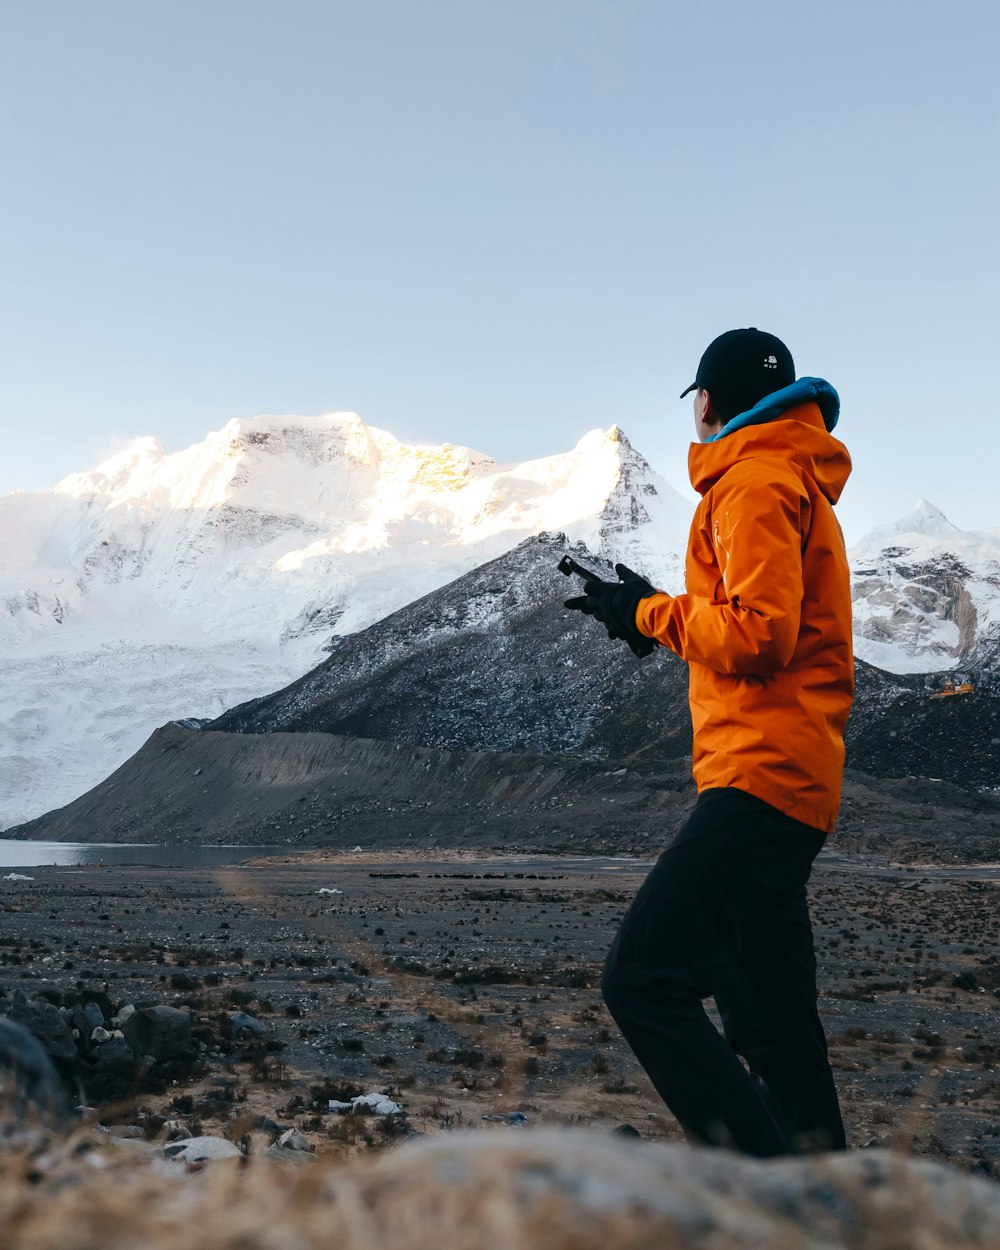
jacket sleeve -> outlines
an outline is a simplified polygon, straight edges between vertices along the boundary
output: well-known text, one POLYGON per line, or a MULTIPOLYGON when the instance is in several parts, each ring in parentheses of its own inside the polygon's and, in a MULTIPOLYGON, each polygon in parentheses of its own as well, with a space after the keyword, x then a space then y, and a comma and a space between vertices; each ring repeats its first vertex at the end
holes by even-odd
POLYGON ((721 574, 714 598, 690 594, 674 596, 659 594, 641 601, 635 617, 638 630, 673 650, 686 661, 699 663, 721 673, 736 675, 766 675, 784 668, 791 660, 798 640, 803 592, 802 549, 809 527, 810 501, 800 482, 786 473, 767 473, 759 463, 734 466, 713 488, 710 512, 699 539, 710 546, 721 574))

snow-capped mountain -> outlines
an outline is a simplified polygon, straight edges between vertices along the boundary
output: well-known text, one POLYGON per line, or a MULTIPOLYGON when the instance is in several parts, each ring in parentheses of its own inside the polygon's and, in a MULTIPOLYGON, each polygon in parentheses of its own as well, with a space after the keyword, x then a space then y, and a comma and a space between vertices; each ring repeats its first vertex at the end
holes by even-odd
POLYGON ((650 468, 617 428, 589 433, 568 453, 506 466, 466 447, 409 446, 347 413, 314 418, 268 417, 232 421, 197 445, 170 455, 156 439, 141 439, 91 472, 70 475, 50 492, 0 498, 0 652, 4 667, 4 696, 0 714, 0 828, 64 803, 98 781, 136 750, 154 727, 176 717, 207 717, 285 685, 318 663, 329 637, 357 631, 543 530, 560 531, 594 551, 632 562, 669 590, 679 588, 690 505, 650 468))
POLYGON ((897 522, 874 529, 851 549, 856 655, 889 672, 930 672, 965 669, 973 674, 992 663, 1000 646, 1000 531, 960 532, 932 503, 922 499, 909 514, 897 522))
MULTIPOLYGON (((331 636, 354 634, 542 532, 562 533, 597 556, 624 560, 669 591, 679 590, 692 505, 658 476, 617 427, 590 432, 570 452, 519 464, 499 464, 468 447, 407 445, 347 413, 313 418, 289 416, 235 420, 185 451, 169 454, 156 439, 142 439, 90 472, 71 475, 49 492, 0 498, 0 655, 4 671, 0 723, 0 829, 62 805, 102 779, 137 749, 155 727, 175 718, 214 718, 229 708, 283 688, 321 662, 331 636)), ((1000 532, 964 534, 923 501, 907 518, 872 532, 852 550, 859 657, 895 673, 994 668, 1000 647, 1000 532)))

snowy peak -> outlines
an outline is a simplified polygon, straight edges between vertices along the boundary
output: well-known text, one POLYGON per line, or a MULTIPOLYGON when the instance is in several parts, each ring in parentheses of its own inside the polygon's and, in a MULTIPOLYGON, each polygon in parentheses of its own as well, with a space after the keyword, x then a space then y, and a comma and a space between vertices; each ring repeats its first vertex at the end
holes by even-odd
POLYGON ((956 534, 960 532, 957 526, 953 525, 939 508, 926 499, 921 498, 910 513, 897 524, 900 529, 906 528, 906 532, 941 535, 956 534))
POLYGON ((131 506, 182 509, 203 509, 223 506, 238 501, 253 507, 275 490, 275 467, 279 478, 291 478, 288 503, 307 510, 310 499, 296 500, 295 489, 303 485, 303 474, 327 478, 333 465, 338 467, 341 480, 359 476, 362 483, 373 480, 385 464, 394 464, 404 478, 448 477, 461 482, 474 464, 493 463, 467 448, 408 448, 386 432, 366 425, 355 413, 334 413, 319 417, 263 416, 250 419, 234 419, 196 445, 169 455, 157 438, 140 438, 92 471, 71 475, 57 485, 55 493, 85 500, 103 500, 108 507, 131 506))
MULTIPOLYGON (((354 630, 537 532, 562 530, 599 552, 609 542, 623 542, 662 580, 676 586, 689 506, 648 465, 618 428, 586 434, 571 452, 506 466, 465 446, 411 446, 345 412, 315 418, 267 417, 232 421, 194 447, 169 455, 156 439, 141 439, 94 470, 66 478, 52 494, 67 518, 60 530, 73 536, 58 583, 68 587, 61 610, 63 623, 90 616, 75 599, 94 595, 99 585, 140 582, 172 616, 200 633, 225 634, 262 602, 262 586, 282 587, 283 607, 271 619, 281 638, 354 630)), ((132 611, 132 628, 141 630, 143 613, 132 611)), ((30 587, 43 606, 46 586, 30 587)))
POLYGON ((904 542, 921 541, 928 539, 945 539, 963 532, 953 525, 938 507, 922 497, 910 512, 895 522, 876 527, 863 537, 853 550, 858 551, 883 546, 891 540, 904 542))
MULTIPOLYGON (((202 514, 235 509, 321 531, 328 537, 327 550, 377 550, 390 545, 401 518, 438 531, 449 542, 467 543, 493 531, 508 529, 522 537, 537 530, 556 528, 566 519, 594 518, 638 478, 647 494, 658 493, 652 470, 617 426, 585 435, 571 452, 513 465, 502 465, 469 448, 446 443, 439 446, 407 445, 349 412, 312 418, 268 416, 231 421, 196 445, 169 455, 157 438, 141 438, 91 471, 69 475, 52 494, 116 518, 126 511, 146 521, 168 513, 202 514)), ((663 482, 662 494, 675 495, 663 482)))
POLYGON ((995 533, 965 533, 952 524, 936 506, 923 499, 900 521, 871 530, 849 553, 852 565, 856 655, 891 672, 913 672, 960 668, 978 669, 988 662, 1000 624, 1000 540, 995 533))
POLYGON ((936 554, 949 553, 956 556, 961 554, 973 571, 980 566, 987 567, 1000 558, 1000 530, 964 532, 951 522, 940 509, 926 499, 921 499, 910 512, 895 522, 874 528, 850 549, 849 554, 853 564, 860 565, 866 561, 884 558, 887 553, 906 554, 914 559, 932 559, 936 554))

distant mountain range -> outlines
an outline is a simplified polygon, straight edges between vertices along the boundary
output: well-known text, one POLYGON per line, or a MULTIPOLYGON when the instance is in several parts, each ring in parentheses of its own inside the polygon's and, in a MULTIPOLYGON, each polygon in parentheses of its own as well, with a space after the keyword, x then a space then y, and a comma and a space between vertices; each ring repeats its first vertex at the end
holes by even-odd
MULTIPOLYGON (((684 668, 658 656, 655 680, 609 656, 596 674, 576 669, 594 641, 573 631, 557 607, 568 586, 553 569, 563 542, 592 560, 624 559, 668 591, 679 589, 691 505, 657 474, 617 428, 589 433, 570 453, 504 466, 465 447, 409 447, 347 413, 318 418, 266 417, 231 422, 197 446, 169 456, 154 439, 141 440, 94 471, 70 476, 50 492, 0 498, 0 647, 5 673, 0 722, 0 827, 66 804, 102 779, 139 747, 155 727, 173 719, 218 717, 250 699, 272 727, 302 727, 326 705, 336 732, 421 742, 406 726, 435 724, 432 743, 486 749, 620 754, 636 749, 652 715, 663 734, 679 734, 672 695, 657 712, 650 698, 606 738, 613 682, 637 692, 667 683, 683 703, 684 668), (534 698, 491 702, 491 693, 526 674, 534 698), (506 629, 512 615, 530 622, 521 632, 506 629), (295 700, 308 688, 311 711, 295 700)), ((896 675, 892 689, 920 689, 952 671, 988 684, 996 668, 1000 622, 1000 534, 964 535, 923 502, 908 518, 872 533, 853 550, 859 656, 896 675)), ((250 726, 243 709, 219 720, 220 728, 250 726)))
MULTIPOLYGON (((486 846, 553 852, 649 853, 667 837, 692 797, 686 665, 664 648, 640 662, 596 625, 561 605, 570 585, 553 570, 568 545, 564 535, 541 534, 333 646, 327 660, 284 689, 231 710, 212 722, 177 722, 157 729, 138 752, 87 794, 19 829, 19 836, 50 839, 129 841, 216 841, 353 848, 486 846)), ((858 661, 858 696, 848 729, 848 779, 836 845, 905 857, 992 858, 1000 800, 996 795, 996 741, 1000 739, 1000 697, 985 689, 944 698, 923 675, 891 675, 858 661)))

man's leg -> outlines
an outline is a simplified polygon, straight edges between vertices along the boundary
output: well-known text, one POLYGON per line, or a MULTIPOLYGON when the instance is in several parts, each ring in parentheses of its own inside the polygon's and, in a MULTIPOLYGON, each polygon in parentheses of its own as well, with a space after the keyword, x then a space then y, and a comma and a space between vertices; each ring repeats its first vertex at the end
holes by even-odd
POLYGON ((736 928, 728 912, 729 883, 739 879, 738 855, 752 831, 746 827, 744 795, 728 789, 704 793, 675 839, 659 859, 628 911, 608 956, 602 986, 606 1004, 661 1097, 693 1141, 729 1145, 752 1155, 767 1156, 789 1153, 791 1143, 771 1112, 759 1083, 747 1072, 730 1043, 719 1033, 704 1011, 701 1000, 714 992, 735 955, 736 928))
POLYGON ((816 963, 806 892, 812 861, 822 844, 822 835, 746 795, 751 805, 746 815, 755 835, 748 843, 739 888, 728 889, 727 909, 735 924, 737 943, 733 961, 714 990, 727 1039, 765 1084, 768 1100, 795 1149, 843 1149, 846 1144, 838 1099, 828 1059, 826 1040, 817 1008, 816 963))

